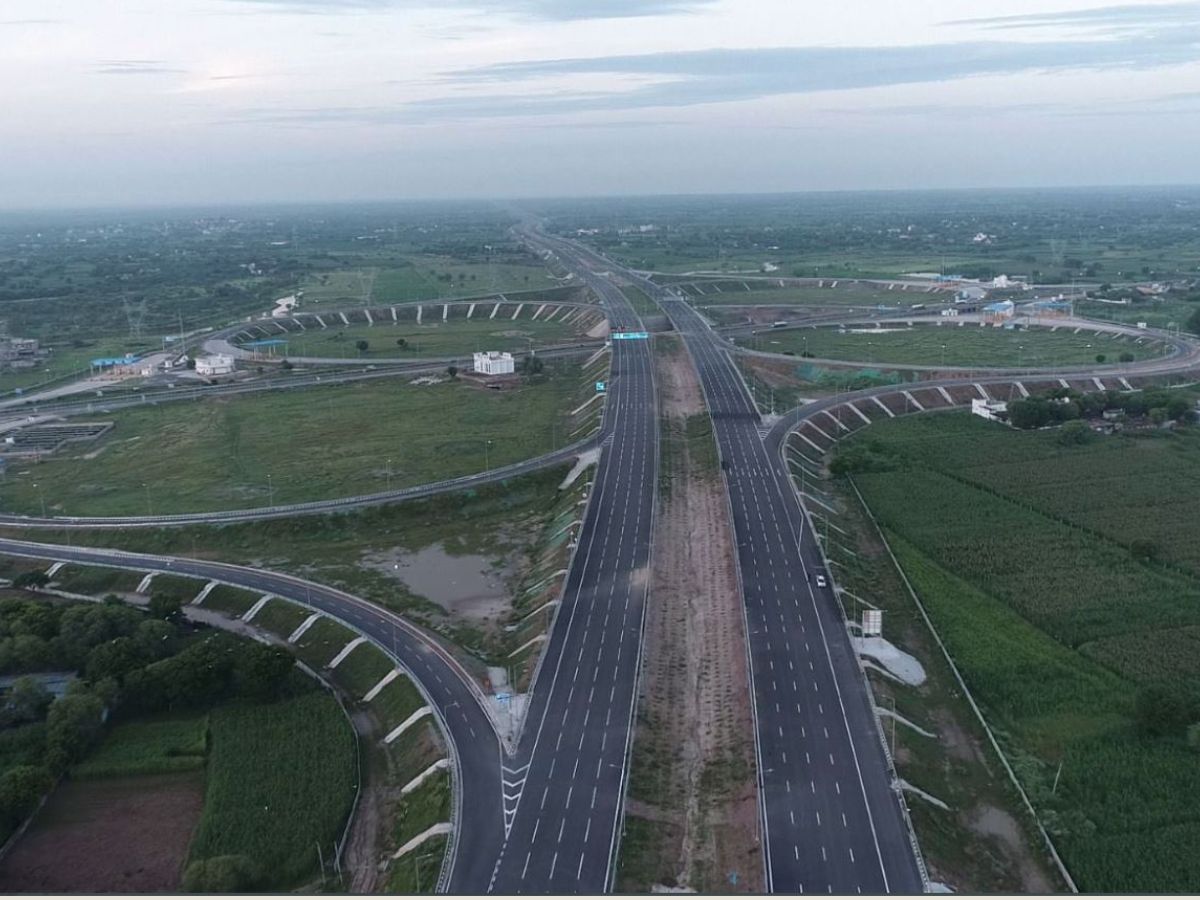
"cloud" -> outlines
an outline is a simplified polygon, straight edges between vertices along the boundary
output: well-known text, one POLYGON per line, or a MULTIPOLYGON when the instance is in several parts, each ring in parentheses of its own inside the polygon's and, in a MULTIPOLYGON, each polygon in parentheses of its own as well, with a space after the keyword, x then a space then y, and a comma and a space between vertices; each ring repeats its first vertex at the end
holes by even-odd
POLYGON ((1165 29, 1138 41, 1084 40, 1028 42, 971 42, 893 47, 806 47, 719 49, 654 54, 512 62, 446 73, 442 79, 456 86, 471 87, 473 93, 446 96, 408 104, 411 111, 440 116, 492 117, 660 107, 676 108, 712 103, 754 100, 771 96, 957 80, 972 77, 1038 71, 1152 68, 1200 61, 1200 23, 1165 29), (581 75, 603 75, 639 78, 649 83, 611 92, 501 93, 480 95, 490 85, 526 85, 530 82, 581 75))
POLYGON ((1113 33, 1146 30, 1167 24, 1194 25, 1200 18, 1200 2, 1175 2, 1161 4, 1139 5, 1121 5, 1066 11, 961 19, 943 23, 947 25, 961 25, 1003 30, 1078 27, 1106 30, 1113 33))
POLYGON ((97 64, 94 70, 97 74, 110 75, 142 75, 179 74, 186 73, 185 69, 173 67, 161 60, 105 60, 97 64))
POLYGON ((492 14, 501 13, 522 17, 553 21, 570 21, 611 18, 628 18, 693 12, 713 4, 717 0, 447 0, 443 4, 430 0, 229 0, 265 10, 318 14, 371 12, 401 9, 443 9, 450 6, 492 14))

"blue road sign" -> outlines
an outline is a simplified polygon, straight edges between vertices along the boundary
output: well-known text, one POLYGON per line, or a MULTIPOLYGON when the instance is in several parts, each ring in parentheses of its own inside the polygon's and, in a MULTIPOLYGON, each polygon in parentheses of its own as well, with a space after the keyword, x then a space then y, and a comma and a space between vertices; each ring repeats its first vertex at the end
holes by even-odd
POLYGON ((613 340, 646 340, 650 336, 645 332, 616 332, 611 335, 613 340))
POLYGON ((606 390, 606 382, 602 381, 595 381, 595 388, 597 393, 604 393, 606 390))

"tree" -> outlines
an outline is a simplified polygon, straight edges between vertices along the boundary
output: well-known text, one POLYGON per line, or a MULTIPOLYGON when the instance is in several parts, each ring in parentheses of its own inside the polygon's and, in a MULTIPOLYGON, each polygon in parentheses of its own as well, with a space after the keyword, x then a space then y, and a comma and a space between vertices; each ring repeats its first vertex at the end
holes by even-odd
POLYGON ((1192 312, 1187 319, 1185 325, 1186 330, 1194 334, 1200 334, 1200 309, 1199 309, 1192 312))
POLYGON ((447 373, 451 379, 456 379, 459 371, 458 367, 454 365, 447 366, 447 373))
POLYGON ((1077 419, 1065 424, 1059 432, 1058 441, 1062 446, 1077 446, 1087 443, 1092 437, 1090 427, 1084 422, 1077 419))
POLYGON ((358 339, 355 344, 356 348, 360 354, 365 354, 369 347, 369 342, 364 339, 358 339))
POLYGON ((182 881, 182 888, 185 892, 213 894, 242 893, 254 890, 262 880, 262 874, 259 868, 249 857, 242 855, 224 855, 195 861, 189 864, 185 870, 182 881))
POLYGON ((151 659, 137 641, 130 637, 120 637, 93 648, 88 655, 84 670, 87 680, 93 682, 109 678, 119 681, 130 672, 147 664, 151 659))
POLYGON ((1095 362, 1102 364, 1106 362, 1107 357, 1105 353, 1100 353, 1095 356, 1095 362))
POLYGON ((148 612, 152 618, 175 622, 181 616, 182 602, 179 598, 172 595, 160 593, 153 593, 149 601, 148 612))
POLYGON ((284 358, 281 363, 281 369, 285 371, 290 371, 294 368, 294 364, 286 358, 284 358))
POLYGON ((8 769, 0 777, 0 828, 6 836, 15 830, 34 809, 41 798, 52 786, 53 780, 48 770, 41 766, 19 765, 8 769))
POLYGON ((7 714, 10 723, 32 722, 42 719, 53 700, 52 694, 36 679, 30 676, 23 676, 14 682, 7 696, 7 714))
POLYGON ((1118 358, 1121 363, 1129 363, 1134 362, 1135 358, 1134 354, 1128 351, 1125 351, 1120 354, 1118 358))
POLYGON ((44 571, 38 570, 19 573, 12 581, 12 587, 20 589, 35 589, 45 587, 50 581, 49 575, 44 571))
POLYGON ((284 683, 294 666, 294 661, 290 654, 278 647, 255 643, 243 648, 234 665, 237 693, 263 700, 267 700, 278 696, 284 683))
POLYGON ((66 694, 51 703, 47 717, 46 758, 53 771, 61 771, 84 756, 91 747, 99 734, 102 724, 103 705, 99 698, 84 690, 66 694))
POLYGON ((401 337, 402 338, 397 338, 395 342, 397 347, 402 349, 406 348, 408 343, 405 338, 401 337))

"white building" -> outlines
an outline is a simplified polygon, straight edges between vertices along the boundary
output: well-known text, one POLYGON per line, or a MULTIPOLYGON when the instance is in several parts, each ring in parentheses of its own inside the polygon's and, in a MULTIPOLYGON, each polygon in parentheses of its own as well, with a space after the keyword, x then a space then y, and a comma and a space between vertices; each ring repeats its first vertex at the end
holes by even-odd
POLYGON ((230 356, 217 354, 197 358, 195 368, 196 373, 203 376, 214 376, 230 374, 234 371, 234 359, 230 356))
POLYGON ((1007 412, 1007 403, 1002 401, 985 400, 980 398, 974 398, 972 401, 972 414, 976 415, 991 421, 1001 421, 1000 414, 1007 412))
POLYGON ((488 375, 498 375, 513 374, 515 370, 514 360, 512 354, 507 352, 487 351, 489 352, 474 352, 473 369, 476 373, 488 375))

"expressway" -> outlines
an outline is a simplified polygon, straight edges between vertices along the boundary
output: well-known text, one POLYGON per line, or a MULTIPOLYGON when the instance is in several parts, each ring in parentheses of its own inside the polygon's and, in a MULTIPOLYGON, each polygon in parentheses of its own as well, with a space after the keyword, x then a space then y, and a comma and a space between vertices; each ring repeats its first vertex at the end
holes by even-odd
POLYGON ((277 596, 332 617, 368 638, 406 669, 433 709, 451 750, 455 788, 455 829, 443 877, 448 879, 447 891, 470 892, 486 884, 502 838, 501 756, 502 748, 476 683, 454 658, 431 637, 398 616, 344 592, 292 576, 254 568, 174 557, 0 539, 0 554, 193 576, 277 596), (469 798, 469 813, 462 810, 464 796, 469 798))
MULTIPOLYGON (((499 893, 597 893, 611 888, 622 820, 647 591, 658 460, 658 430, 649 341, 615 339, 607 412, 608 434, 555 622, 533 683, 524 728, 515 754, 504 763, 505 817, 504 841, 489 880, 478 887, 499 893)), ((608 307, 614 331, 638 329, 640 322, 621 292, 585 267, 569 247, 530 233, 525 240, 557 254, 594 288, 608 307)))
POLYGON ((761 815, 769 890, 777 892, 911 893, 923 890, 922 875, 891 778, 869 697, 832 588, 816 586, 814 575, 825 574, 818 546, 785 470, 769 453, 758 430, 760 416, 730 358, 703 320, 685 302, 665 298, 660 301, 689 346, 710 409, 729 492, 744 597, 754 701, 761 815))
POLYGON ((724 346, 700 316, 684 301, 589 251, 582 252, 593 264, 635 281, 658 301, 686 342, 696 365, 713 423, 729 494, 749 642, 748 655, 754 704, 755 742, 767 888, 772 892, 917 893, 924 889, 924 876, 892 779, 881 736, 833 588, 816 586, 814 575, 824 572, 820 549, 780 458, 769 453, 759 431, 760 417, 724 346))

